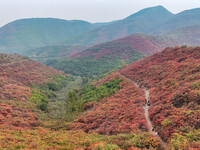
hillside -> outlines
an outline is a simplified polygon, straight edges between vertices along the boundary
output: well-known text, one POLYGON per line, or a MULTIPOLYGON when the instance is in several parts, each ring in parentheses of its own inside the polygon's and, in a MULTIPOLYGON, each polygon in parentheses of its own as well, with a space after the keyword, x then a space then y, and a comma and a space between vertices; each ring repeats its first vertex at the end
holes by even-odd
POLYGON ((179 28, 169 32, 164 35, 166 36, 173 39, 179 43, 179 45, 185 45, 196 46, 200 45, 200 25, 193 25, 195 26, 191 26, 181 27, 179 28))
MULTIPOLYGON (((58 105, 58 111, 62 109, 63 104, 67 108, 67 116, 69 119, 68 113, 77 109, 74 105, 73 94, 70 98, 70 92, 67 96, 67 101, 61 105, 60 103, 55 101, 55 97, 52 93, 52 90, 56 90, 55 86, 63 82, 66 78, 66 74, 29 59, 15 54, 6 54, 0 53, 0 82, 1 80, 0 89, 0 148, 3 149, 124 149, 138 147, 142 148, 143 147, 159 147, 160 145, 156 138, 145 132, 141 132, 111 136, 106 136, 95 133, 87 133, 82 130, 77 130, 69 131, 70 127, 70 123, 65 123, 64 121, 52 120, 45 115, 51 112, 51 110, 46 108, 49 102, 58 105), (142 146, 138 145, 138 142, 143 144, 142 146), (128 143, 124 145, 120 143, 128 143)), ((101 93, 100 95, 105 97, 118 91, 121 80, 117 79, 106 83, 106 84, 100 88, 108 93, 101 93)), ((86 93, 90 95, 90 93, 87 93, 88 89, 87 86, 82 93, 86 93)), ((84 103, 88 102, 86 94, 84 103)), ((98 93, 99 89, 97 88, 94 92, 98 93)))
POLYGON ((94 83, 95 86, 100 87, 110 81, 120 78, 121 80, 119 89, 116 93, 104 98, 99 101, 86 103, 84 106, 85 113, 74 122, 71 126, 72 129, 83 129, 88 132, 91 131, 95 131, 102 134, 111 134, 128 133, 137 130, 141 132, 147 132, 148 125, 145 119, 143 106, 145 105, 145 95, 142 89, 144 87, 149 89, 150 100, 149 115, 150 119, 155 130, 164 141, 168 143, 168 147, 172 149, 187 149, 191 148, 198 149, 200 148, 199 129, 200 120, 199 116, 200 96, 199 92, 200 88, 199 84, 200 78, 199 72, 200 60, 199 62, 200 57, 199 53, 200 47, 188 47, 190 48, 182 47, 183 48, 177 47, 173 48, 168 48, 163 51, 147 57, 124 67, 124 68, 105 77, 94 83), (137 82, 140 87, 137 87, 133 81, 137 82))
POLYGON ((157 28, 153 31, 151 32, 154 33, 159 34, 163 34, 171 31, 172 30, 176 29, 177 28, 188 26, 196 25, 200 24, 200 8, 195 8, 197 9, 186 10, 177 14, 176 14, 164 24, 158 28, 157 28))
POLYGON ((93 45, 113 40, 130 35, 136 33, 149 33, 153 30, 159 27, 163 24, 174 15, 171 13, 163 7, 161 6, 157 6, 155 7, 147 8, 140 11, 124 19, 115 22, 110 25, 109 24, 89 32, 87 34, 83 34, 78 36, 75 36, 71 38, 64 42, 62 43, 64 44, 71 45, 76 45, 80 44, 85 45, 93 45))
POLYGON ((199 111, 200 100, 199 89, 200 88, 199 84, 200 78, 199 72, 200 60, 199 62, 200 57, 199 53, 200 47, 188 47, 190 48, 182 47, 183 48, 177 47, 173 48, 166 48, 163 52, 155 54, 146 58, 131 64, 127 66, 120 70, 120 72, 129 78, 150 89, 150 101, 152 106, 150 109, 150 118, 152 121, 155 128, 159 133, 163 139, 167 141, 171 144, 175 144, 176 148, 180 149, 185 148, 190 145, 191 146, 198 149, 200 145, 198 137, 200 128, 199 123, 200 123, 199 116, 200 116, 199 111), (183 143, 188 143, 184 145, 183 143))
POLYGON ((14 54, 6 54, 0 53, 0 79, 1 83, 0 86, 0 101, 1 109, 0 113, 1 117, 0 125, 1 127, 5 126, 6 127, 10 126, 12 129, 12 126, 22 128, 20 127, 25 127, 29 128, 32 127, 37 126, 38 118, 37 114, 40 112, 39 109, 44 110, 46 109, 48 102, 48 95, 43 91, 42 93, 40 87, 50 83, 56 83, 56 77, 61 76, 65 77, 65 74, 50 67, 48 67, 40 63, 31 60, 26 57, 24 57, 14 54), (32 112, 35 111, 36 113, 32 112))
POLYGON ((160 51, 164 48, 173 44, 175 45, 177 43, 174 43, 173 39, 167 38, 168 37, 157 36, 146 34, 133 34, 133 35, 118 39, 113 41, 100 44, 89 48, 80 53, 73 55, 70 57, 68 58, 79 57, 87 57, 91 55, 95 58, 99 58, 108 55, 113 55, 109 57, 111 57, 116 56, 114 55, 121 57, 121 58, 123 57, 119 55, 126 55, 125 58, 129 58, 129 51, 132 49, 136 50, 146 55, 160 51), (121 47, 125 47, 123 46, 127 46, 127 50, 126 51, 122 51, 126 49, 120 49, 121 47))
POLYGON ((64 40, 70 37, 78 34, 85 33, 95 28, 96 28, 96 26, 87 22, 83 21, 75 20, 70 21, 58 19, 48 18, 34 18, 32 19, 25 19, 17 20, 6 25, 1 28, 0 29, 0 50, 5 52, 9 52, 22 53, 24 49, 29 49, 39 47, 52 45, 64 40))
POLYGON ((41 62, 45 62, 50 59, 63 59, 69 57, 71 55, 78 53, 82 51, 87 48, 84 46, 68 46, 57 45, 53 46, 39 47, 38 48, 32 49, 31 49, 23 53, 24 56, 27 56, 32 59, 41 62))
POLYGON ((118 67, 120 67, 127 64, 137 60, 145 56, 155 52, 160 51, 164 48, 168 46, 172 46, 177 44, 172 40, 172 39, 164 37, 145 34, 135 34, 130 36, 112 41, 93 46, 77 54, 72 55, 68 57, 68 60, 59 61, 53 60, 55 61, 49 61, 45 64, 53 66, 58 69, 63 70, 67 73, 75 75, 87 76, 100 75, 118 67))

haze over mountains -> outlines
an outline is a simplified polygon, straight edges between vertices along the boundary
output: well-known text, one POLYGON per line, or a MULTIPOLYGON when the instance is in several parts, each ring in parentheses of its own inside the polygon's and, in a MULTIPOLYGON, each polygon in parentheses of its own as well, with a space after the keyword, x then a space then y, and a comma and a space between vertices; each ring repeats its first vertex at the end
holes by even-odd
MULTIPOLYGON (((60 51, 53 52, 55 48, 55 45, 63 45, 68 46, 63 51, 69 51, 69 48, 79 52, 87 47, 97 44, 113 40, 131 35, 135 33, 161 34, 167 36, 166 32, 167 33, 180 27, 200 24, 200 8, 184 11, 177 14, 173 14, 161 6, 152 7, 144 9, 121 20, 114 21, 109 23, 97 23, 93 24, 83 21, 69 21, 57 19, 45 18, 37 18, 17 20, 6 25, 0 29, 0 51, 15 52, 31 56, 45 57, 47 56, 34 53, 35 50, 32 48, 38 48, 42 47, 41 51, 45 50, 44 46, 48 46, 47 51, 53 54, 59 53, 60 51), (50 50, 49 46, 53 46, 50 50)), ((63 52, 67 56, 74 53, 63 52)), ((188 43, 192 44, 193 42, 188 43)))
POLYGON ((84 21, 74 20, 76 21, 70 21, 48 18, 37 18, 17 20, 6 25, 0 29, 0 51, 7 52, 18 53, 29 57, 33 59, 55 67, 73 75, 86 75, 84 70, 86 69, 89 76, 92 75, 99 75, 120 66, 127 64, 147 55, 160 51, 165 47, 186 45, 193 46, 200 45, 200 33, 200 9, 198 8, 184 11, 174 15, 162 6, 157 6, 144 9, 121 20, 104 23, 96 23, 92 24, 84 21), (127 54, 127 47, 129 51, 127 54))
POLYGON ((163 7, 162 6, 158 6, 156 7, 148 8, 140 11, 122 20, 116 22, 110 25, 105 26, 101 28, 91 31, 87 34, 81 35, 83 36, 78 36, 65 42, 67 44, 73 44, 75 45, 79 43, 86 45, 92 45, 119 38, 127 36, 136 33, 162 34, 166 33, 179 27, 198 24, 200 23, 200 18, 199 20, 200 13, 200 9, 195 9, 184 11, 178 14, 173 14, 171 13, 163 7))
POLYGON ((23 50, 33 48, 51 45, 53 45, 65 39, 74 35, 85 33, 93 29, 95 29, 95 25, 89 23, 84 21, 80 21, 76 20, 72 21, 68 21, 59 19, 47 18, 35 18, 31 19, 24 19, 15 21, 10 23, 6 25, 0 29, 0 50, 4 51, 7 50, 7 52, 17 52, 22 53, 23 50))

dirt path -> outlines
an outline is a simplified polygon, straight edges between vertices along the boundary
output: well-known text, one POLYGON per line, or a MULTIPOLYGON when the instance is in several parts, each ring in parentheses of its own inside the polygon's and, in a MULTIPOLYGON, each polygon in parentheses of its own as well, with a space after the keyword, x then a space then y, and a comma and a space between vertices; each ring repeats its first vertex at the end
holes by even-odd
MULTIPOLYGON (((144 114, 147 122, 148 128, 148 130, 152 135, 157 137, 160 142, 162 146, 165 150, 167 149, 167 143, 163 142, 159 135, 156 135, 156 131, 152 131, 152 126, 153 128, 151 121, 149 117, 149 109, 150 105, 149 107, 146 103, 143 108, 144 108, 144 114)), ((150 102, 150 99, 149 92, 148 88, 142 87, 144 86, 140 87, 138 84, 138 83, 132 80, 121 74, 119 75, 121 75, 130 81, 136 86, 144 91, 146 100, 150 102)))
MULTIPOLYGON (((146 103, 144 107, 145 113, 144 113, 147 123, 148 127, 148 131, 154 136, 157 136, 158 139, 162 145, 164 149, 167 149, 167 143, 163 142, 159 135, 156 135, 156 131, 152 131, 152 124, 149 117, 149 110, 148 112, 150 105, 149 107, 146 103)), ((150 103, 149 90, 148 89, 143 87, 144 88, 142 88, 145 93, 146 101, 147 99, 150 103)))

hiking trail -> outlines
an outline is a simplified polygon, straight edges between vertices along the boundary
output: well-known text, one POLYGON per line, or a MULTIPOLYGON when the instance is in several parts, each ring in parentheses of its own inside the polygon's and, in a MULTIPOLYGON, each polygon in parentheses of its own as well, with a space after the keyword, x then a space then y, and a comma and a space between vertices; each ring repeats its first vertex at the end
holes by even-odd
MULTIPOLYGON (((157 137, 160 142, 162 146, 165 150, 167 149, 167 143, 166 143, 161 139, 159 135, 156 134, 156 131, 152 131, 153 126, 152 125, 151 121, 149 117, 149 107, 151 107, 147 105, 147 104, 146 102, 143 108, 144 108, 144 113, 148 128, 149 133, 152 135, 157 137)), ((145 94, 145 98, 147 102, 150 102, 149 89, 145 87, 141 86, 143 87, 140 87, 139 84, 131 79, 128 78, 124 75, 119 72, 121 76, 125 77, 127 79, 132 82, 135 86, 143 90, 145 94)))

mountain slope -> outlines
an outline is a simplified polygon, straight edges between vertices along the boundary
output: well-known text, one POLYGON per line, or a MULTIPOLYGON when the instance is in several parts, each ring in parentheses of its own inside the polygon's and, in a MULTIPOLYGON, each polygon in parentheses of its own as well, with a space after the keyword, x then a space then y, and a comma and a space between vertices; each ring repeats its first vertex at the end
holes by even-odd
POLYGON ((178 45, 185 45, 196 46, 200 45, 200 25, 193 25, 195 26, 191 26, 181 27, 179 28, 169 32, 164 35, 166 36, 173 39, 178 43, 180 44, 178 45))
POLYGON ((128 50, 133 49, 146 55, 159 51, 168 46, 170 46, 173 44, 175 45, 176 43, 171 39, 163 36, 157 36, 145 34, 133 34, 133 35, 118 39, 113 41, 100 44, 89 48, 80 53, 74 55, 70 57, 86 57, 90 55, 92 55, 96 58, 98 58, 102 57, 106 55, 113 55, 110 57, 117 55, 117 56, 124 55, 126 54, 127 56, 126 57, 128 58, 128 50), (125 48, 122 50, 121 51, 120 46, 127 46, 127 52, 123 51, 125 48), (103 49, 103 53, 102 51, 103 49))
POLYGON ((39 47, 56 44, 57 43, 61 41, 74 35, 84 33, 89 31, 95 28, 95 25, 93 25, 87 22, 83 21, 73 20, 75 21, 68 21, 59 19, 47 18, 36 18, 34 19, 24 19, 15 21, 8 24, 0 28, 0 50, 3 51, 20 52, 20 50, 34 48, 39 47))
POLYGON ((181 149, 185 147, 183 144, 184 142, 191 146, 190 142, 194 142, 194 147, 200 147, 199 139, 194 137, 199 135, 200 121, 199 117, 200 95, 199 91, 200 87, 199 85, 200 77, 199 71, 200 65, 200 47, 194 47, 184 48, 176 47, 171 49, 169 48, 165 49, 163 52, 155 54, 144 59, 138 61, 127 66, 123 68, 120 72, 129 78, 137 82, 142 86, 148 87, 150 91, 150 102, 152 106, 150 109, 150 119, 152 120, 154 127, 159 133, 164 140, 169 140, 170 144, 181 149), (174 144, 179 141, 179 144, 174 144), (182 139, 180 142, 180 136, 182 139), (188 136, 190 133, 191 137, 188 136))
POLYGON ((89 32, 89 33, 78 36, 76 36, 73 38, 71 38, 64 42, 66 45, 71 44, 75 45, 79 44, 86 45, 92 45, 116 39, 130 35, 134 33, 149 33, 156 28, 157 28, 173 16, 173 14, 168 11, 163 7, 161 6, 156 6, 158 7, 153 7, 144 9, 122 20, 117 21, 111 24, 112 25, 107 25, 97 29, 89 32))
MULTIPOLYGON (((139 148, 146 147, 144 148, 153 147, 155 148, 159 147, 159 143, 156 138, 145 132, 130 133, 121 135, 110 136, 106 136, 95 133, 87 133, 81 130, 74 131, 69 131, 70 128, 68 123, 61 121, 52 120, 44 115, 52 110, 41 110, 45 107, 38 107, 40 102, 44 103, 48 102, 48 98, 52 98, 52 102, 56 98, 50 94, 50 88, 48 83, 57 83, 67 75, 52 68, 31 60, 26 57, 24 57, 14 54, 6 54, 0 53, 0 124, 0 149, 125 149, 137 147, 139 148), (120 143, 129 143, 131 140, 130 144, 123 145, 120 143), (45 93, 46 88, 49 88, 48 93, 45 93), (136 145, 139 141, 143 145, 136 145), (147 141, 151 139, 151 142, 147 141)), ((116 80, 117 82, 106 83, 108 92, 113 93, 118 88, 119 80, 116 80)), ((70 111, 69 108, 64 111, 70 111)), ((66 104, 70 104, 69 100, 66 104)), ((106 93, 101 93, 105 96, 106 93)))
POLYGON ((145 34, 134 34, 134 35, 119 39, 113 41, 100 44, 89 48, 77 54, 69 56, 68 60, 60 61, 49 61, 45 64, 50 65, 51 65, 58 69, 64 70, 67 74, 68 73, 75 75, 88 76, 99 75, 126 64, 130 63, 139 59, 145 56, 155 52, 160 51, 164 48, 168 46, 173 46, 177 44, 171 39, 165 37, 149 35, 145 34))
POLYGON ((96 82, 92 84, 100 88, 103 85, 110 85, 106 82, 114 80, 121 79, 119 90, 115 94, 105 97, 100 100, 93 99, 93 102, 86 103, 84 106, 85 111, 81 117, 71 124, 71 129, 83 129, 87 132, 91 131, 95 131, 102 134, 114 134, 131 132, 137 130, 144 132, 147 131, 147 123, 144 118, 145 92, 140 88, 148 88, 150 97, 149 117, 156 132, 158 132, 162 139, 168 143, 169 149, 200 149, 200 143, 199 139, 200 129, 200 110, 200 95, 199 91, 200 89, 200 52, 200 47, 194 47, 184 48, 176 47, 174 48, 168 48, 163 51, 147 57, 124 67, 120 70, 112 73, 96 82), (137 82, 140 87, 135 86, 133 81, 137 82))
POLYGON ((42 91, 39 87, 42 87, 48 85, 48 83, 56 83, 56 77, 61 76, 65 77, 66 75, 62 72, 56 70, 50 67, 48 67, 40 63, 31 60, 26 57, 24 57, 14 54, 6 54, 0 53, 0 82, 1 80, 0 87, 0 108, 1 106, 0 114, 1 118, 0 125, 1 127, 20 128, 31 128, 37 126, 40 124, 38 119, 41 114, 40 109, 45 111, 48 103, 48 97, 44 91, 44 87, 42 91))
POLYGON ((84 46, 68 46, 57 45, 53 46, 39 47, 38 48, 32 49, 31 49, 23 53, 24 56, 27 56, 32 59, 41 62, 45 62, 50 59, 63 59, 69 57, 71 55, 78 53, 82 51, 87 48, 84 46))
POLYGON ((200 8, 196 8, 196 9, 187 10, 182 12, 175 15, 164 24, 160 27, 158 28, 153 31, 152 32, 152 33, 161 34, 166 33, 177 28, 184 27, 184 26, 188 26, 200 24, 200 8))

